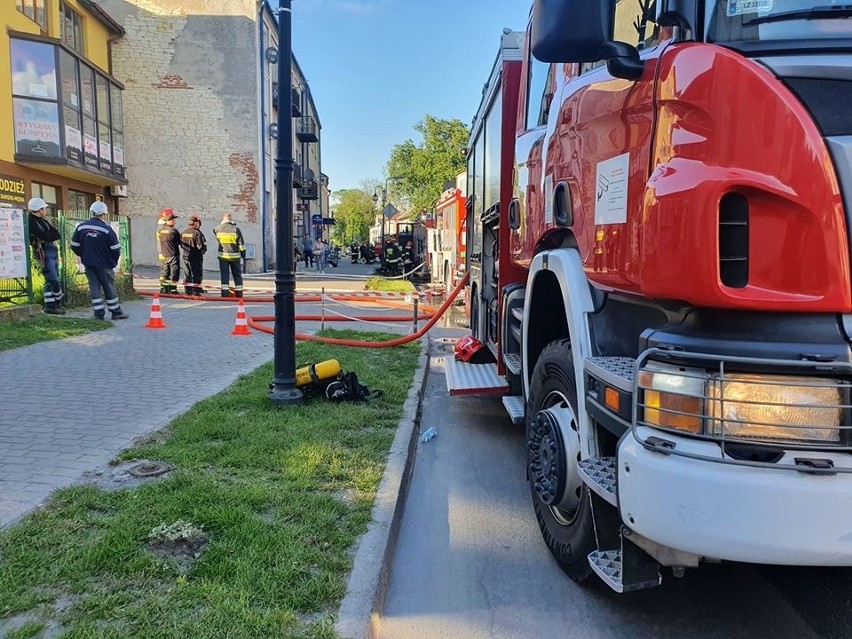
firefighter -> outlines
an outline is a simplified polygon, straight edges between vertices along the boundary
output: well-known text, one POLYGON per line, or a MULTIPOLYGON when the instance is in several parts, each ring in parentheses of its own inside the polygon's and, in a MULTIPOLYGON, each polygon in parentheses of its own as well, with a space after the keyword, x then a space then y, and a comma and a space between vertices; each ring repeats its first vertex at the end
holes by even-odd
POLYGON ((390 274, 397 274, 401 266, 401 262, 402 258, 400 248, 394 236, 389 236, 386 241, 385 246, 384 262, 386 272, 390 274))
POLYGON ((183 258, 185 294, 190 295, 202 295, 205 291, 200 287, 203 277, 203 257, 207 249, 205 235, 200 231, 201 219, 196 215, 191 215, 188 220, 188 227, 181 234, 181 250, 183 258))
POLYGON ((246 248, 241 231, 232 218, 231 213, 224 213, 221 224, 213 230, 219 245, 217 254, 220 268, 221 297, 230 297, 229 282, 229 272, 233 275, 235 296, 239 298, 243 297, 243 284, 241 268, 241 260, 245 260, 246 248))
POLYGON ((155 241, 158 251, 158 261, 162 264, 165 259, 159 248, 159 233, 165 224, 166 219, 168 215, 173 214, 173 210, 170 208, 163 208, 158 215, 157 224, 155 234, 155 241))
POLYGON ((402 269, 403 273, 409 273, 413 270, 415 259, 413 244, 413 240, 408 240, 401 252, 402 264, 402 269))
POLYGON ((53 315, 64 315, 65 311, 59 308, 63 298, 58 272, 58 251, 55 242, 60 239, 60 233, 47 216, 48 212, 48 204, 41 198, 33 198, 28 202, 29 216, 28 222, 30 243, 37 258, 45 280, 43 292, 44 304, 43 313, 53 315))
POLYGON ((158 233, 159 241, 159 250, 164 259, 161 264, 160 287, 160 293, 177 293, 178 289, 177 283, 180 277, 180 250, 181 234, 175 227, 175 221, 178 217, 172 210, 165 214, 163 225, 158 233))

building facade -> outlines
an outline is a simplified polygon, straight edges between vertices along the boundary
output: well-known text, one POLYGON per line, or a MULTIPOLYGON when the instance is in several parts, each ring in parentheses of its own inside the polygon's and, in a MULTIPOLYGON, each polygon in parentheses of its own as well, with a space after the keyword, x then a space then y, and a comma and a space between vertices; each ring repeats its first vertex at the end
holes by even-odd
POLYGON ((123 108, 124 85, 112 75, 111 50, 124 33, 121 26, 100 7, 89 0, 0 0, 0 203, 24 206, 30 197, 43 197, 53 210, 85 210, 95 199, 108 201, 114 211, 126 183, 126 162, 123 108))
MULTIPOLYGON (((121 208, 131 217, 133 256, 135 264, 157 265, 155 234, 158 211, 169 206, 180 216, 178 227, 183 228, 189 214, 201 216, 203 230, 214 249, 205 257, 205 269, 217 269, 213 230, 224 213, 231 213, 242 230, 247 246, 247 270, 262 271, 274 266, 275 190, 275 146, 278 91, 276 57, 267 51, 275 48, 277 27, 270 6, 263 0, 97 0, 126 32, 113 48, 114 73, 126 86, 124 105, 125 134, 129 141, 126 156, 128 178, 127 197, 121 208)), ((295 63, 291 87, 296 164, 319 177, 319 120, 305 80, 295 63), (310 130, 309 142, 297 138, 302 128, 310 130)), ((311 185, 300 181, 293 194, 312 194, 311 185)), ((308 200, 318 209, 318 198, 308 200)))

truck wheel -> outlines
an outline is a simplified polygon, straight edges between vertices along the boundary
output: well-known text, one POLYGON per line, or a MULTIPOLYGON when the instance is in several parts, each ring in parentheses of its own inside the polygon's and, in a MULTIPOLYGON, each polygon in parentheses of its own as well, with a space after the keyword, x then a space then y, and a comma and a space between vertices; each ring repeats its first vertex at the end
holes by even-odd
POLYGON ((542 352, 532 374, 527 409, 528 478, 535 514, 546 545, 566 574, 576 581, 582 581, 592 573, 587 557, 596 548, 588 489, 579 478, 576 465, 580 458, 580 437, 577 413, 577 394, 572 352, 569 339, 551 342, 542 352))

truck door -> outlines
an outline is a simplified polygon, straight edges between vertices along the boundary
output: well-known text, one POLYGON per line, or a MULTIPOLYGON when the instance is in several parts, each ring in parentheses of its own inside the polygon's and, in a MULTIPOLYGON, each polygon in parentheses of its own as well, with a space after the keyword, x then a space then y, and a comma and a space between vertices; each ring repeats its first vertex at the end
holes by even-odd
POLYGON ((555 65, 538 61, 531 55, 528 29, 523 64, 516 129, 515 150, 514 197, 519 207, 519 227, 512 231, 511 251, 513 260, 523 266, 528 266, 533 256, 536 242, 544 231, 543 217, 535 212, 542 211, 542 153, 549 109, 553 98, 555 65))
POLYGON ((586 272, 591 279, 604 288, 638 292, 640 229, 643 199, 649 175, 655 115, 654 88, 658 59, 670 37, 670 29, 662 29, 654 23, 655 9, 653 0, 616 0, 613 39, 636 45, 645 65, 642 76, 636 81, 613 77, 604 62, 579 65, 579 75, 569 81, 560 93, 560 111, 570 113, 570 124, 563 122, 557 130, 560 164, 548 167, 555 184, 563 180, 570 185, 576 234, 586 272))

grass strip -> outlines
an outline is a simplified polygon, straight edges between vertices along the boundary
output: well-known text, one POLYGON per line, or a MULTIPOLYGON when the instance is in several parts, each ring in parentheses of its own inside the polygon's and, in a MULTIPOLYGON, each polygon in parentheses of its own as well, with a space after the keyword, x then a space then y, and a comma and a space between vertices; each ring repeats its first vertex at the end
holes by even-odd
POLYGON ((402 279, 387 279, 377 276, 368 279, 365 285, 366 290, 389 292, 398 292, 407 293, 416 291, 414 286, 410 281, 402 279))
POLYGON ((8 350, 47 341, 60 339, 99 330, 103 330, 111 326, 111 322, 72 318, 49 316, 34 316, 29 318, 0 321, 0 351, 8 350))
MULTIPOLYGON (((334 358, 372 389, 382 389, 385 396, 368 404, 333 404, 318 396, 298 406, 276 408, 267 397, 273 366, 267 365, 235 382, 227 391, 199 403, 164 430, 121 454, 121 460, 161 460, 176 467, 171 475, 130 490, 106 491, 87 484, 58 491, 46 507, 0 533, 0 636, 14 628, 17 636, 37 636, 42 624, 51 625, 52 637, 146 639, 307 637, 334 638, 333 616, 344 594, 355 541, 366 531, 375 495, 417 363, 419 342, 395 349, 371 350, 300 342, 296 351, 300 365, 334 358), (152 531, 159 527, 159 545, 152 542, 152 531), (172 554, 157 552, 171 542, 172 554)), ((394 336, 346 331, 326 331, 343 339, 385 340, 394 336)))

